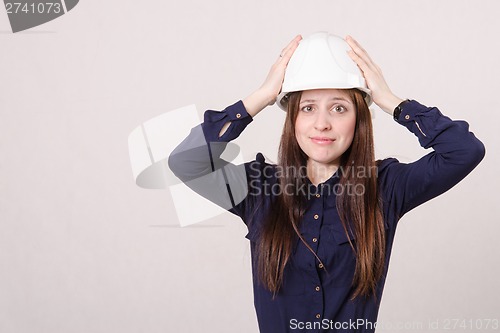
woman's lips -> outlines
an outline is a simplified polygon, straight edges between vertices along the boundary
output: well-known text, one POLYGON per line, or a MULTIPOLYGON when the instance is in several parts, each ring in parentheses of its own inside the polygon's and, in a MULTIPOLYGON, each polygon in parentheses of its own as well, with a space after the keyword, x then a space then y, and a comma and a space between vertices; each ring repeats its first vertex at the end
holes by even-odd
POLYGON ((310 137, 310 138, 314 143, 322 145, 327 145, 332 143, 336 140, 331 138, 325 137, 310 137))

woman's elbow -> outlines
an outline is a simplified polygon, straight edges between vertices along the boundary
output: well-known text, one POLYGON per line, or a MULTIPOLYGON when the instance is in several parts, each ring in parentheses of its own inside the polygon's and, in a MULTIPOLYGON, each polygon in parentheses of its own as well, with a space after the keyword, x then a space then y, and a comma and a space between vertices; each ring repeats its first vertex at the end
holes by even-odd
POLYGON ((485 155, 486 151, 484 144, 478 139, 476 138, 470 150, 471 160, 473 160, 474 164, 477 165, 482 161, 485 155))
POLYGON ((175 176, 181 179, 183 178, 183 168, 184 170, 186 169, 181 166, 184 164, 179 154, 171 153, 169 156, 167 161, 168 167, 172 172, 175 176))
POLYGON ((178 152, 175 151, 170 154, 167 160, 168 167, 173 174, 183 182, 189 181, 206 175, 212 172, 211 164, 210 160, 201 159, 198 157, 197 150, 192 150, 188 152, 184 151, 178 152))
POLYGON ((467 143, 462 146, 460 155, 461 157, 461 164, 465 166, 469 172, 477 166, 483 159, 485 155, 485 146, 481 141, 474 137, 474 138, 467 143))

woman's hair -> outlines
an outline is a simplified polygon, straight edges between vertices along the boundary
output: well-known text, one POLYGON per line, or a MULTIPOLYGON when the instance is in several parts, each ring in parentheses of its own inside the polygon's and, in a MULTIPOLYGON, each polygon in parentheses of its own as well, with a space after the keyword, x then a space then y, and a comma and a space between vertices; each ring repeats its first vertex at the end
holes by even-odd
MULTIPOLYGON (((383 274, 385 255, 385 228, 379 200, 376 175, 371 175, 371 171, 376 170, 376 162, 374 156, 373 133, 370 112, 361 92, 355 88, 347 91, 356 108, 356 119, 354 136, 351 145, 341 158, 340 167, 344 172, 339 172, 339 185, 341 189, 336 199, 337 209, 346 234, 351 230, 355 237, 355 245, 348 240, 356 256, 356 266, 353 283, 355 290, 352 299, 360 295, 367 296, 375 292, 376 284, 383 274), (370 170, 370 173, 361 173, 362 177, 356 172, 345 172, 350 168, 357 170, 370 170), (364 188, 363 192, 356 196, 354 189, 364 188)), ((299 224, 306 210, 306 193, 298 189, 307 188, 306 175, 294 172, 280 172, 277 176, 281 189, 272 206, 263 227, 261 236, 257 243, 257 275, 263 285, 276 295, 283 283, 284 272, 293 250, 293 246, 298 237, 321 264, 320 259, 299 232, 299 224)), ((290 93, 288 100, 288 110, 280 143, 278 157, 278 167, 282 170, 305 170, 308 157, 300 148, 295 135, 295 124, 299 110, 301 92, 290 93)))

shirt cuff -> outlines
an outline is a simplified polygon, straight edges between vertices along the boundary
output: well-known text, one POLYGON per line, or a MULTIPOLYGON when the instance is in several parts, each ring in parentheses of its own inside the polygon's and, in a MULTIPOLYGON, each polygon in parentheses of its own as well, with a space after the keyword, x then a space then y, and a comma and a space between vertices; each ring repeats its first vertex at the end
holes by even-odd
POLYGON ((406 103, 402 103, 399 107, 400 107, 401 111, 399 115, 395 120, 399 123, 403 125, 404 125, 409 122, 411 122, 415 115, 419 113, 424 112, 427 107, 413 100, 407 100, 407 102, 406 103))
POLYGON ((401 112, 399 116, 396 120, 398 123, 404 126, 411 132, 415 134, 424 148, 428 148, 435 136, 439 134, 442 123, 449 123, 451 120, 443 116, 437 107, 428 107, 419 103, 418 101, 410 100, 408 102, 401 106, 401 112))
POLYGON ((240 100, 235 103, 227 107, 223 111, 207 110, 204 115, 204 121, 202 126, 207 142, 228 142, 238 137, 248 124, 254 120, 248 113, 242 101, 240 100), (220 138, 219 134, 224 125, 230 121, 230 125, 220 138))
POLYGON ((251 120, 252 118, 248 113, 242 101, 243 100, 238 101, 232 105, 226 108, 224 111, 226 111, 231 121, 238 120, 244 120, 249 117, 251 120))

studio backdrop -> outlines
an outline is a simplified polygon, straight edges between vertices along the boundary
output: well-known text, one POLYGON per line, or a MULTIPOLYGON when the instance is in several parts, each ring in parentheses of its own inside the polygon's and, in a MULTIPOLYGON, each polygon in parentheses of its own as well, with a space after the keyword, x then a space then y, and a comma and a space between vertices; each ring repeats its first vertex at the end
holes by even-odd
MULTIPOLYGON (((411 331, 459 332, 463 324, 471 331, 494 331, 498 321, 500 232, 498 195, 499 135, 498 89, 500 46, 498 40, 500 3, 496 0, 468 1, 463 0, 309 1, 117 1, 63 1, 51 4, 38 1, 4 3, 0 17, 0 332, 18 333, 201 332, 253 333, 258 331, 253 301, 250 252, 246 226, 238 217, 219 209, 200 216, 203 204, 167 171, 162 161, 202 118, 205 109, 220 110, 247 96, 260 86, 284 46, 296 35, 325 31, 341 36, 352 35, 367 49, 396 95, 436 107, 453 119, 466 119, 472 132, 486 145, 486 158, 469 176, 445 194, 415 209, 400 220, 379 315, 380 332, 411 331)), ((277 160, 277 151, 285 114, 275 104, 262 111, 234 143, 227 157, 236 163, 252 160, 261 151, 270 163, 277 160)), ((377 107, 372 105, 376 158, 394 157, 409 163, 428 153, 409 132, 377 107)))

